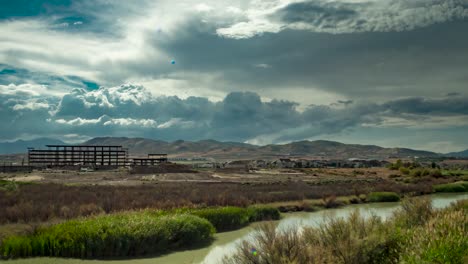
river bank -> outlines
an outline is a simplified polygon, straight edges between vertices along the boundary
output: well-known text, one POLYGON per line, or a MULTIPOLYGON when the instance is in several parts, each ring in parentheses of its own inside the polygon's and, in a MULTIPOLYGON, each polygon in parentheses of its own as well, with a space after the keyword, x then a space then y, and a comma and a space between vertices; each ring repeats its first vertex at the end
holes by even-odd
MULTIPOLYGON (((179 252, 175 252, 154 258, 150 258, 123 260, 108 260, 104 261, 54 258, 39 258, 10 260, 5 263, 25 264, 29 263, 34 264, 64 263, 69 264, 107 263, 111 264, 116 263, 122 264, 131 263, 143 264, 152 263, 202 263, 206 264, 217 263, 225 256, 233 252, 241 241, 247 238, 251 235, 257 224, 254 224, 249 226, 235 231, 220 233, 214 235, 214 242, 209 246, 205 248, 188 250, 179 252)), ((302 225, 316 226, 323 222, 325 216, 330 216, 343 217, 347 216, 352 212, 357 209, 365 216, 375 214, 385 219, 393 213, 399 207, 399 203, 369 203, 365 204, 350 205, 339 208, 308 213, 304 212, 284 214, 282 220, 276 222, 280 228, 301 224, 302 225)), ((433 202, 434 208, 442 208, 447 206, 454 201, 464 199, 468 199, 468 193, 460 194, 437 194, 429 195, 433 202)))

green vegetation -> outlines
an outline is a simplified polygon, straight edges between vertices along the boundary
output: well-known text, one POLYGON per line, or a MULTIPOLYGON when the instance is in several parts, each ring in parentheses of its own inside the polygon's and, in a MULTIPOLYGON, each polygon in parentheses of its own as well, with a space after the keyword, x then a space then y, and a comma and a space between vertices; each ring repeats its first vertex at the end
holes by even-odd
POLYGON ((391 163, 386 167, 392 170, 397 170, 403 175, 414 177, 423 177, 427 176, 435 178, 440 178, 457 177, 462 180, 468 178, 468 170, 464 170, 459 168, 457 169, 441 169, 439 165, 437 165, 433 160, 430 166, 423 167, 420 163, 416 162, 404 162, 398 159, 395 163, 391 163))
POLYGON ((444 192, 448 193, 459 192, 468 192, 468 182, 456 182, 454 183, 442 184, 434 186, 434 191, 437 192, 444 192))
POLYGON ((126 213, 124 214, 112 215, 86 219, 68 221, 51 227, 40 229, 34 234, 29 236, 15 236, 5 239, 0 248, 3 258, 8 258, 36 256, 78 257, 76 258, 135 256, 158 253, 209 241, 215 231, 214 227, 206 220, 192 215, 174 215, 158 217, 153 217, 145 213, 126 213))
POLYGON ((10 192, 15 191, 17 190, 19 186, 24 185, 28 185, 33 183, 27 182, 20 182, 4 180, 0 180, 0 190, 4 190, 10 192))
POLYGON ((386 221, 376 216, 362 217, 357 210, 347 218, 330 218, 323 224, 317 227, 305 227, 299 231, 297 226, 279 231, 274 224, 265 224, 261 226, 251 240, 243 242, 234 255, 225 259, 223 263, 250 264, 283 263, 340 263, 347 264, 396 263, 465 263, 468 252, 468 200, 460 201, 446 209, 434 210, 429 199, 421 198, 414 198, 403 202, 402 208, 386 221), (252 255, 252 248, 256 250, 252 255))
POLYGON ((209 242, 215 230, 222 231, 238 228, 254 221, 279 219, 280 215, 278 209, 262 206, 253 206, 248 208, 228 207, 193 209, 184 208, 164 211, 160 210, 147 210, 109 215, 103 215, 73 220, 48 227, 41 227, 30 235, 10 236, 3 240, 0 246, 0 253, 3 258, 11 258, 35 256, 47 256, 85 258, 116 257, 143 256, 142 255, 154 254, 209 242))
POLYGON ((189 209, 184 208, 172 210, 172 212, 181 213, 186 213, 200 217, 205 219, 212 223, 218 232, 231 230, 240 228, 251 222, 269 220, 277 220, 281 217, 277 208, 265 206, 251 206, 247 208, 233 207, 220 207, 189 209))
POLYGON ((367 200, 370 202, 396 202, 400 200, 400 197, 397 193, 393 192, 372 192, 367 195, 367 200))
POLYGON ((452 176, 456 177, 463 176, 467 176, 468 174, 468 170, 463 170, 457 169, 459 170, 443 170, 442 173, 444 176, 452 176))
POLYGON ((279 211, 277 208, 269 206, 261 205, 254 205, 247 208, 247 209, 249 213, 249 221, 252 222, 270 220, 279 220, 281 216, 279 211))

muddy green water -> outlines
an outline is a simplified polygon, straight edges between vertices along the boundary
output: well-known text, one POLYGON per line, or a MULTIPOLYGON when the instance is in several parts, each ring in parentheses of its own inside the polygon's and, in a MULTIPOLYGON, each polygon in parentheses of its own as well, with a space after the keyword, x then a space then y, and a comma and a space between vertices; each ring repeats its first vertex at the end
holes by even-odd
MULTIPOLYGON (((235 250, 237 244, 241 241, 249 238, 256 224, 253 224, 249 226, 236 231, 220 233, 215 235, 215 240, 210 246, 199 249, 176 252, 154 258, 150 258, 119 260, 87 260, 52 258, 35 258, 6 261, 3 263, 10 264, 56 264, 60 263, 69 264, 127 264, 131 263, 140 264, 156 264, 163 263, 176 264, 201 263, 206 264, 219 263, 222 258, 235 250)), ((278 224, 278 228, 285 228, 292 225, 307 226, 313 226, 318 225, 324 221, 328 216, 345 217, 355 210, 358 209, 362 215, 367 216, 374 214, 386 219, 393 211, 399 207, 399 203, 373 203, 367 204, 352 205, 336 209, 325 210, 311 213, 302 212, 298 213, 285 214, 278 224)), ((464 199, 468 199, 468 192, 461 194, 436 194, 430 195, 434 207, 441 208, 448 206, 453 201, 464 199)))

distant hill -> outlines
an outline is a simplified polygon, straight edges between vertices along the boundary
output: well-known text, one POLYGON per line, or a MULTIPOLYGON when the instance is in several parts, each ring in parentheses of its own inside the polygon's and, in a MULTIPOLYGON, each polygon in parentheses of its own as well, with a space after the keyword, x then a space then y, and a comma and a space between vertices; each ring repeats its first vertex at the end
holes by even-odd
POLYGON ((245 159, 260 158, 267 159, 281 157, 298 157, 351 158, 365 158, 412 157, 416 156, 423 157, 438 156, 439 154, 433 152, 416 150, 404 148, 385 148, 373 145, 344 144, 337 142, 320 140, 316 141, 301 141, 280 145, 273 144, 264 146, 259 146, 235 142, 221 142, 213 140, 203 140, 194 142, 181 140, 170 142, 141 138, 111 137, 98 137, 90 140, 82 144, 97 145, 121 145, 129 149, 130 155, 144 155, 148 153, 167 153, 174 157, 207 157, 219 159, 245 159))
MULTIPOLYGON (((373 145, 344 144, 339 142, 319 140, 315 141, 299 141, 280 145, 274 144, 263 146, 259 146, 236 142, 222 142, 214 140, 203 140, 194 142, 190 141, 179 140, 171 142, 141 138, 113 137, 98 137, 82 143, 86 145, 121 145, 129 149, 130 155, 135 156, 144 156, 150 153, 166 153, 171 155, 171 157, 182 157, 186 158, 195 157, 199 157, 221 159, 272 159, 281 157, 343 159, 352 158, 382 158, 396 157, 401 158, 418 156, 421 157, 429 157, 438 156, 439 154, 432 152, 416 150, 404 148, 385 148, 373 145)), ((43 138, 28 141, 20 140, 13 142, 0 143, 0 154, 27 153, 27 147, 42 148, 49 144, 66 144, 59 140, 43 138)))
POLYGON ((65 144, 64 142, 59 140, 46 138, 37 138, 39 139, 29 140, 19 140, 12 142, 0 142, 0 154, 9 154, 22 153, 26 153, 28 147, 40 148, 44 148, 46 146, 44 145, 53 144, 65 144))
POLYGON ((468 149, 460 152, 453 152, 445 154, 445 156, 455 157, 468 158, 468 149))

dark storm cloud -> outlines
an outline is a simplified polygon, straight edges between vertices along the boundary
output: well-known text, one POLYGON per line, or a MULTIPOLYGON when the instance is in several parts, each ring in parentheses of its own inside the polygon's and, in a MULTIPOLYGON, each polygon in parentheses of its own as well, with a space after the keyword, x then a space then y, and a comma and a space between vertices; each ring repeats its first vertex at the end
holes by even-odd
MULTIPOLYGON (((278 18, 283 21, 289 23, 295 23, 300 22, 319 24, 321 27, 330 28, 336 27, 336 24, 342 21, 358 18, 358 12, 354 9, 364 4, 317 1, 312 1, 310 2, 305 2, 293 3, 275 13, 271 18, 276 19, 278 18)), ((370 5, 367 3, 363 5, 370 5)))
POLYGON ((280 9, 268 17, 274 21, 285 23, 285 27, 306 29, 317 32, 340 33, 406 31, 428 26, 434 24, 466 19, 468 16, 468 2, 464 0, 416 0, 410 1, 404 0, 370 1, 358 3, 353 3, 338 1, 315 0, 311 1, 294 2, 280 9))
POLYGON ((468 115, 468 102, 467 98, 461 97, 452 97, 440 99, 430 99, 419 97, 421 98, 409 98, 392 101, 383 104, 382 108, 386 110, 396 114, 401 113, 405 113, 425 115, 444 115, 457 114, 468 115))
MULTIPOLYGON (((261 92, 262 96, 268 96, 268 91, 296 87, 314 88, 339 93, 351 98, 388 98, 403 96, 435 96, 445 94, 447 90, 463 93, 466 89, 468 52, 468 35, 462 33, 468 26, 468 20, 434 25, 410 31, 378 33, 338 34, 321 33, 293 30, 286 30, 276 34, 265 34, 261 36, 247 39, 236 39, 220 38, 212 34, 210 27, 194 21, 178 28, 174 38, 150 39, 155 45, 178 59, 177 70, 219 73, 223 80, 216 84, 216 88, 228 91, 234 87, 261 92), (261 63, 272 66, 267 68, 251 67, 261 63)), ((147 71, 152 68, 147 65, 136 65, 135 71, 147 71)))
POLYGON ((352 104, 354 101, 352 100, 340 100, 336 101, 340 104, 343 104, 347 106, 348 105, 352 104))
POLYGON ((366 124, 380 125, 385 123, 385 118, 391 117, 424 119, 430 117, 468 116, 467 97, 449 97, 437 99, 417 98, 407 98, 390 101, 381 104, 371 103, 355 103, 338 107, 326 105, 311 105, 302 112, 297 110, 297 104, 289 101, 273 100, 269 102, 262 101, 258 94, 250 92, 232 92, 219 102, 212 102, 202 97, 190 97, 183 99, 176 97, 154 97, 144 87, 132 85, 123 85, 116 87, 104 88, 94 91, 86 91, 82 89, 76 89, 62 97, 43 97, 30 92, 26 87, 2 86, 2 104, 1 111, 2 121, 9 125, 7 129, 2 130, 1 137, 11 139, 27 131, 33 131, 39 136, 50 134, 78 134, 89 137, 103 135, 148 137, 167 140, 185 139, 192 140, 211 138, 221 140, 249 141, 255 143, 265 143, 289 141, 342 132, 366 124))
POLYGON ((190 4, 190 10, 169 1, 136 1, 78 0, 74 1, 11 1, 0 10, 0 28, 5 34, 0 35, 0 78, 1 120, 9 126, 0 133, 0 139, 11 139, 27 133, 38 135, 77 133, 86 136, 114 135, 147 137, 165 139, 195 139, 208 138, 266 143, 295 140, 337 133, 365 125, 385 127, 390 125, 406 127, 436 118, 452 120, 451 127, 467 122, 468 34, 468 2, 459 0, 370 1, 357 3, 348 1, 298 1, 280 8, 280 1, 256 1, 241 4, 231 3, 236 9, 217 1, 210 2, 201 9, 190 4), (191 90, 193 96, 183 99, 176 96, 154 97, 142 87, 131 85, 115 86, 125 82, 145 84, 153 92, 160 94, 176 94, 191 90), (111 88, 98 89, 101 84, 111 88), (177 60, 175 65, 168 63, 173 59, 177 60), (291 102, 299 98, 301 104, 291 102))

